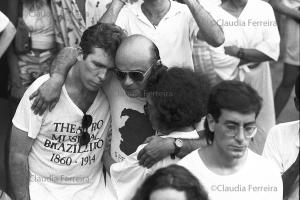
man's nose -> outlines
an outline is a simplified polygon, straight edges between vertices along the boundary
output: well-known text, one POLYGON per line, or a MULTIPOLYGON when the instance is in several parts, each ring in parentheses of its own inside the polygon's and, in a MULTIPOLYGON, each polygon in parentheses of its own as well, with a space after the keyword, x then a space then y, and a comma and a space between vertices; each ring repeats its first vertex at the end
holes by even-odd
POLYGON ((241 143, 246 139, 245 136, 245 131, 243 127, 241 126, 240 125, 238 132, 235 137, 235 139, 241 143))
POLYGON ((134 83, 132 79, 130 78, 128 74, 127 74, 124 80, 123 81, 124 85, 128 86, 133 84, 134 83))
POLYGON ((98 73, 97 77, 102 81, 106 79, 108 71, 107 69, 101 69, 98 73))

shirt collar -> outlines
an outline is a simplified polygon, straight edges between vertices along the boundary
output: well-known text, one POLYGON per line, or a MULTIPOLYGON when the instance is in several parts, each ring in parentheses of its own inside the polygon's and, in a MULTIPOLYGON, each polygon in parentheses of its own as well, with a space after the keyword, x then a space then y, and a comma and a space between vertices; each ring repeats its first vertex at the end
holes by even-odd
MULTIPOLYGON (((166 15, 161 19, 163 20, 172 17, 182 12, 182 8, 180 3, 176 2, 175 2, 172 0, 170 0, 171 6, 169 10, 166 15)), ((128 7, 140 20, 145 21, 149 21, 142 11, 141 7, 142 3, 138 4, 135 4, 130 7, 128 7)))

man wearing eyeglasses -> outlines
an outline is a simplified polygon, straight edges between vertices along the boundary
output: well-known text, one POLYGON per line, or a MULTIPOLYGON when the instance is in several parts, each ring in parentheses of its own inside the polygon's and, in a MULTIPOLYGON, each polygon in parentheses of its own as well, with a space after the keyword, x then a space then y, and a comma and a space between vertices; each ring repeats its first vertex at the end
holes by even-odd
POLYGON ((42 115, 36 115, 30 110, 31 104, 28 96, 51 77, 45 75, 36 80, 25 93, 17 109, 13 122, 10 150, 9 163, 10 179, 14 200, 38 200, 42 199, 53 200, 79 200, 86 199, 90 200, 103 199, 110 199, 105 196, 105 185, 102 171, 103 165, 101 161, 111 120, 108 100, 101 88, 109 76, 114 66, 114 59, 116 51, 122 40, 126 36, 122 29, 114 25, 101 23, 90 27, 84 32, 80 42, 81 52, 77 61, 72 65, 68 74, 56 107, 50 112, 46 112, 42 115))
POLYGON ((262 100, 255 90, 245 83, 237 81, 224 81, 214 86, 209 97, 207 108, 207 116, 205 124, 205 136, 209 145, 201 149, 194 151, 182 159, 178 164, 185 167, 193 173, 204 186, 208 192, 210 200, 282 200, 282 182, 279 171, 271 162, 259 155, 251 151, 248 147, 251 140, 257 132, 256 122, 256 118, 262 106, 262 100))
MULTIPOLYGON (((199 140, 182 140, 183 146, 178 146, 174 140, 155 137, 155 133, 148 118, 144 113, 144 106, 146 102, 144 94, 144 90, 147 80, 152 73, 157 73, 162 66, 159 51, 155 44, 149 39, 141 35, 132 35, 123 40, 116 53, 114 75, 103 87, 108 98, 111 110, 112 120, 112 129, 111 150, 112 162, 118 162, 122 161, 129 155, 135 152, 138 146, 144 142, 150 143, 140 152, 138 159, 141 165, 149 168, 155 163, 168 156, 176 151, 176 156, 181 158, 189 153, 193 150, 200 147, 203 143, 199 140)), ((69 69, 68 64, 64 62, 55 67, 52 77, 35 92, 30 96, 35 99, 31 108, 37 113, 43 113, 50 103, 50 110, 54 107, 61 90, 61 86, 64 82, 64 76, 69 69)), ((68 57, 63 60, 74 60, 74 55, 68 56, 71 54, 77 54, 70 49, 66 49, 61 53, 68 57)), ((59 56, 59 62, 62 62, 64 56, 59 56)), ((73 61, 67 61, 70 63, 73 61)))

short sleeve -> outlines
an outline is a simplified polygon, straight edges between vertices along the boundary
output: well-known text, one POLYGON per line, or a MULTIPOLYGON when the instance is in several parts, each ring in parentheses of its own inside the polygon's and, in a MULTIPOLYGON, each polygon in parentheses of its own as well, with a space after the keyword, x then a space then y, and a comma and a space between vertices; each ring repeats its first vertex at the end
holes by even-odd
POLYGON ((280 149, 279 149, 281 145, 280 131, 280 127, 278 125, 271 128, 271 129, 268 134, 265 144, 264 148, 263 153, 262 155, 266 158, 272 161, 277 167, 280 172, 283 173, 284 171, 282 156, 280 149))
POLYGON ((5 16, 7 15, 4 15, 0 10, 0 33, 6 28, 9 23, 9 19, 5 16))
POLYGON ((128 8, 126 4, 121 10, 118 16, 115 24, 119 26, 123 29, 127 31, 128 31, 129 23, 128 25, 129 21, 129 18, 131 13, 129 12, 131 12, 128 8))
POLYGON ((276 23, 274 12, 271 6, 266 3, 266 9, 264 9, 265 13, 263 16, 265 16, 265 21, 267 22, 271 22, 266 25, 264 25, 263 32, 263 41, 258 44, 255 48, 261 52, 265 54, 275 60, 277 60, 279 56, 280 50, 280 37, 277 24, 276 23))
POLYGON ((15 114, 12 121, 14 126, 19 129, 23 131, 28 133, 28 137, 35 139, 37 136, 40 130, 42 124, 43 118, 46 114, 47 110, 42 116, 38 115, 35 115, 31 109, 31 107, 33 100, 31 101, 29 100, 29 96, 35 91, 39 88, 39 86, 49 79, 50 76, 48 75, 49 74, 42 76, 35 81, 26 91, 23 96, 19 104, 15 114))

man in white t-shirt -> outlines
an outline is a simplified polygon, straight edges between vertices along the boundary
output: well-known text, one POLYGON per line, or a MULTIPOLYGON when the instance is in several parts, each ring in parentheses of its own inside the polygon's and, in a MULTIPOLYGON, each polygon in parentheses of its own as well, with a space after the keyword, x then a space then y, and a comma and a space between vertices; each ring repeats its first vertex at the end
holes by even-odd
POLYGON ((14 36, 15 36, 16 30, 14 26, 6 16, 0 11, 0 58, 1 58, 3 54, 4 54, 12 40, 13 40, 14 36))
MULTIPOLYGON (((299 200, 299 137, 300 139, 299 130, 299 125, 300 121, 298 120, 296 121, 288 122, 276 125, 270 131, 267 138, 263 153, 263 156, 273 161, 281 172, 283 181, 283 195, 285 200, 299 200)), ((299 112, 299 75, 295 85, 295 92, 296 96, 294 100, 296 108, 299 112)))
MULTIPOLYGON (((176 147, 173 140, 168 138, 155 137, 155 132, 152 127, 149 120, 144 113, 144 106, 146 102, 144 92, 147 81, 151 74, 156 73, 162 66, 160 58, 159 50, 153 42, 144 36, 140 35, 132 35, 123 40, 117 51, 115 60, 116 66, 115 75, 105 84, 104 89, 110 105, 112 118, 112 128, 111 153, 113 160, 119 162, 125 159, 127 155, 134 153, 139 145, 143 143, 150 136, 149 143, 140 153, 138 158, 142 166, 150 167, 157 162, 173 153, 176 147)), ((68 60, 74 60, 74 56, 67 57, 66 53, 73 54, 77 54, 71 49, 65 49, 58 57, 59 62, 55 68, 51 78, 30 96, 35 99, 32 108, 38 113, 43 113, 50 103, 50 108, 52 108, 56 100, 59 96, 61 86, 64 82, 64 76, 69 69, 68 63, 73 62, 68 60), (64 55, 68 58, 63 59, 64 55)), ((201 146, 201 141, 197 139, 187 140, 183 140, 183 145, 177 155, 181 158, 189 153, 193 150, 201 146)))
POLYGON ((237 81, 224 81, 214 86, 209 97, 207 109, 207 116, 205 124, 205 136, 209 145, 193 152, 182 159, 178 164, 185 167, 193 173, 199 180, 207 191, 211 200, 282 200, 282 181, 279 172, 273 163, 248 149, 249 144, 257 131, 256 118, 262 106, 262 100, 254 89, 245 83, 237 81))
POLYGON ((139 34, 146 36, 153 41, 160 51, 162 61, 167 67, 178 66, 194 69, 192 58, 192 44, 193 38, 197 36, 198 38, 206 41, 213 46, 219 46, 224 42, 224 38, 222 30, 216 22, 197 0, 184 0, 185 5, 172 0, 146 0, 142 3, 138 2, 130 5, 129 0, 113 0, 111 5, 103 16, 100 21, 110 23, 115 23, 127 31, 128 35, 139 34))
MULTIPOLYGON (((104 86, 104 90, 108 98, 111 110, 112 122, 111 151, 112 163, 123 161, 129 155, 135 152, 138 147, 148 138, 148 143, 139 153, 137 157, 141 165, 149 168, 159 161, 167 157, 177 149, 176 156, 181 158, 202 145, 201 139, 182 139, 182 146, 177 146, 173 138, 163 138, 156 136, 149 120, 144 113, 144 107, 146 100, 144 91, 148 78, 154 73, 158 72, 162 66, 158 49, 152 41, 141 35, 132 35, 123 40, 117 51, 115 61, 116 67, 114 75, 104 86)), ((65 82, 60 80, 69 68, 67 60, 72 60, 72 58, 68 58, 64 60, 60 59, 59 66, 56 67, 50 80, 49 80, 31 96, 36 98, 33 104, 33 109, 36 111, 44 112, 50 102, 57 98, 57 92, 60 92, 60 84, 65 82)), ((67 52, 74 53, 65 49, 64 55, 67 52)))
POLYGON ((36 80, 25 93, 14 116, 10 149, 9 165, 11 182, 13 193, 15 199, 39 200, 40 199, 59 200, 102 199, 104 190, 104 183, 102 171, 103 164, 101 160, 104 149, 106 136, 110 126, 110 114, 109 105, 105 95, 101 89, 99 90, 106 80, 114 66, 114 57, 117 49, 125 34, 121 28, 111 24, 98 24, 88 28, 82 36, 80 44, 82 51, 77 62, 71 67, 57 105, 51 112, 46 112, 42 115, 35 115, 31 110, 31 103, 28 96, 42 84, 49 79, 49 75, 45 75, 36 80))

